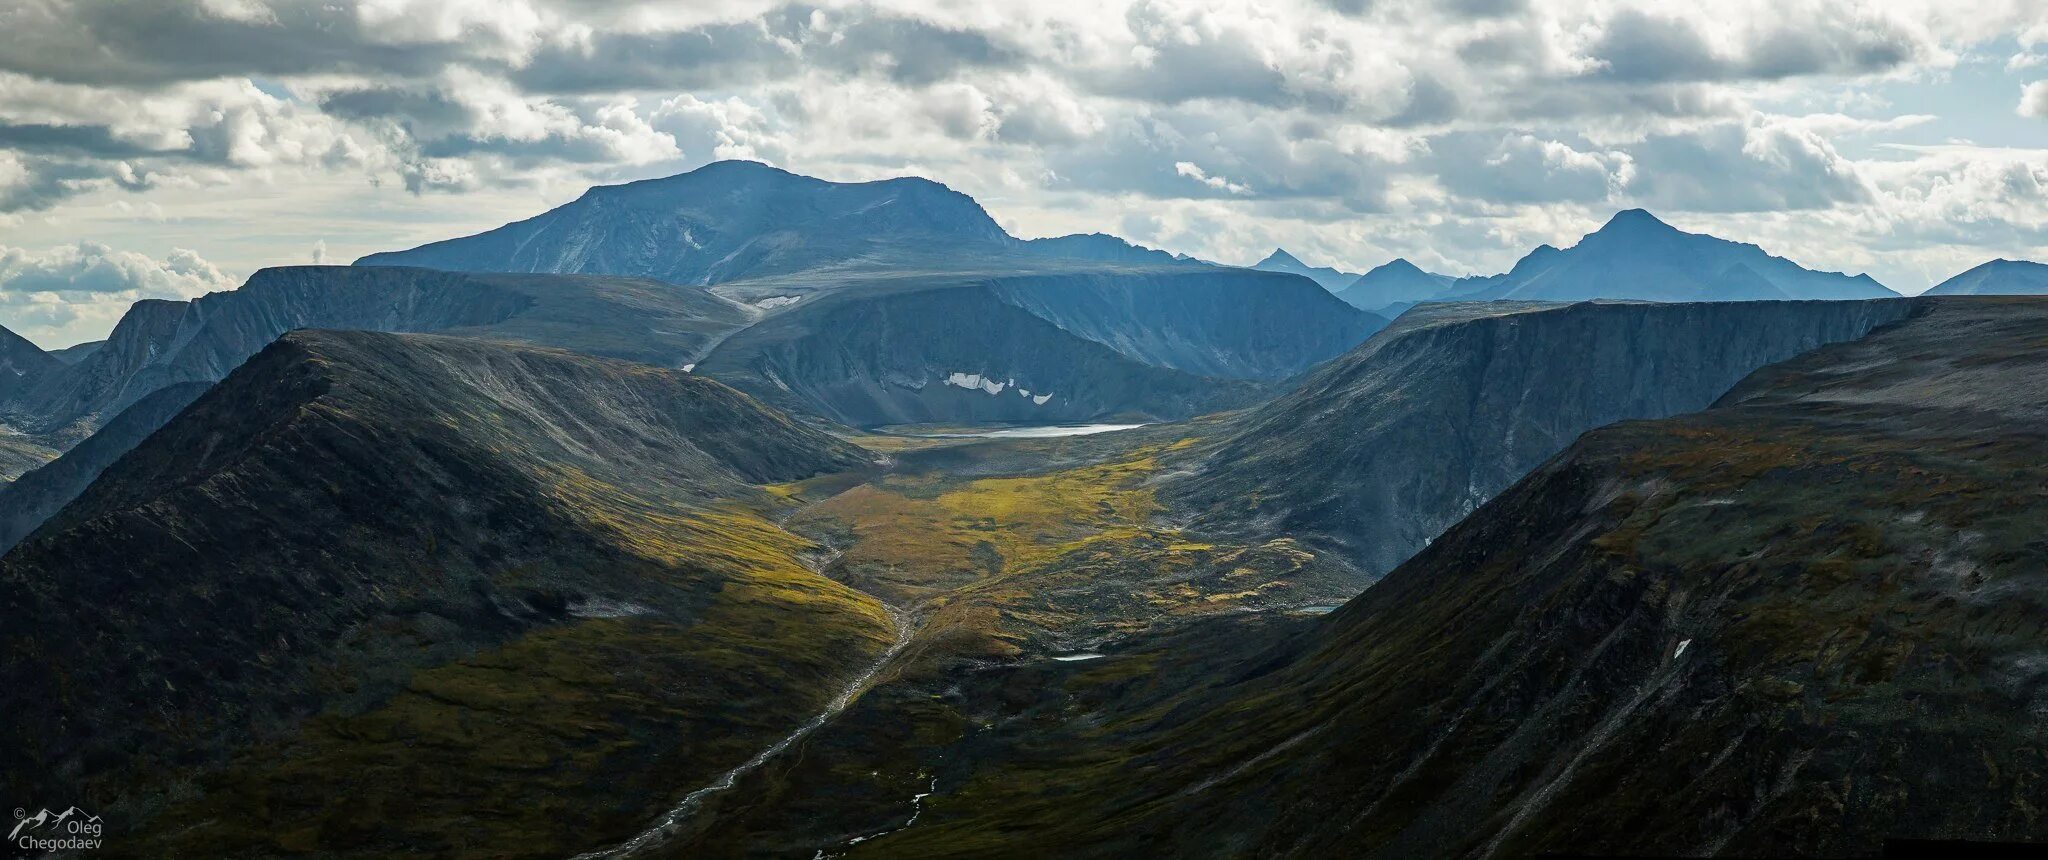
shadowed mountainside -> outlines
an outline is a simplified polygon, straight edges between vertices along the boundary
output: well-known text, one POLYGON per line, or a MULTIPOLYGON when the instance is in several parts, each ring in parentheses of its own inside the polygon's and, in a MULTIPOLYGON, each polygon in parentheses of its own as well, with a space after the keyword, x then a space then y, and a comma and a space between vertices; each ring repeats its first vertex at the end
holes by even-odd
POLYGON ((92 435, 57 457, 22 475, 12 483, 0 487, 0 555, 84 491, 108 467, 177 414, 211 386, 206 382, 185 382, 158 389, 127 408, 92 435))
POLYGON ((462 846, 503 856, 557 856, 617 839, 650 821, 680 787, 707 780, 803 720, 890 642, 894 623, 876 601, 809 572, 797 559, 812 546, 763 519, 777 498, 747 486, 866 466, 870 455, 797 424, 718 383, 674 371, 479 340, 353 332, 299 332, 280 338, 106 470, 83 495, 0 559, 0 609, 16 620, 0 633, 0 708, 8 713, 0 768, 10 795, 72 797, 120 822, 123 846, 139 855, 235 856, 304 851, 372 855, 462 846), (351 804, 338 816, 328 801, 346 794, 351 804), (488 828, 449 826, 488 815, 488 828))
MULTIPOLYGON (((1211 378, 1147 364, 1060 327, 1006 299, 1002 283, 933 287, 914 282, 819 294, 729 338, 695 369, 785 408, 798 409, 856 426, 957 421, 1043 424, 1123 416, 1159 420, 1245 406, 1257 400, 1264 388, 1249 382, 1211 378)), ((1077 311, 1073 291, 1038 303, 1062 313, 1077 311)))
POLYGON ((1168 495, 1188 505, 1209 528, 1291 534, 1328 541, 1373 573, 1390 570, 1447 527, 1590 429, 1627 418, 1661 417, 1703 408, 1752 370, 1831 342, 1853 339, 1910 311, 1910 299, 1889 302, 1521 305, 1510 303, 1435 305, 1418 308, 1359 348, 1321 367, 1293 392, 1246 415, 1200 470, 1169 485, 1168 495))

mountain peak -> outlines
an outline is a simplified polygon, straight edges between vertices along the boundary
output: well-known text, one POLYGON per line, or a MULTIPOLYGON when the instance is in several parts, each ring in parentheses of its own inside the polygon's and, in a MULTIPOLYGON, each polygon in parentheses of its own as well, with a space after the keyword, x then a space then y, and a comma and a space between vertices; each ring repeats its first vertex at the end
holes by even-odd
POLYGON ((1278 267, 1282 266, 1291 267, 1307 268, 1306 264, 1302 263, 1299 259, 1284 249, 1276 247, 1274 251, 1258 263, 1254 264, 1254 268, 1265 267, 1278 267))
POLYGON ((1381 275, 1400 274, 1406 275, 1411 273, 1428 274, 1404 258, 1396 258, 1368 271, 1366 275, 1370 276, 1377 274, 1381 275))
POLYGON ((2048 294, 2048 265, 2030 261, 1999 258, 1978 265, 1930 288, 1924 295, 2029 295, 2048 294))
POLYGON ((1636 232, 1651 230, 1676 233, 1680 231, 1659 219, 1645 209, 1633 208, 1617 212, 1609 221, 1595 233, 1602 234, 1619 231, 1636 232))

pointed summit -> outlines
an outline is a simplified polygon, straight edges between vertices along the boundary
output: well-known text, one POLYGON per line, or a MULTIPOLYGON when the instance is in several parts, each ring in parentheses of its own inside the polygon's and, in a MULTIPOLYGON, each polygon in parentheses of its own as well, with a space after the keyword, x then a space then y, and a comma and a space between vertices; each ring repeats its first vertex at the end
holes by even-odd
POLYGON ((1258 270, 1298 274, 1309 278, 1333 293, 1346 288, 1360 276, 1328 267, 1317 267, 1309 266, 1282 248, 1277 248, 1268 257, 1251 267, 1258 270))
POLYGON ((1673 231, 1677 230, 1659 219, 1647 210, 1640 208, 1632 208, 1619 211, 1601 228, 1602 232, 1614 229, 1643 228, 1661 228, 1673 231))
POLYGON ((1299 271, 1308 268, 1304 263, 1283 248, 1276 248, 1272 253, 1252 267, 1257 269, 1299 271))

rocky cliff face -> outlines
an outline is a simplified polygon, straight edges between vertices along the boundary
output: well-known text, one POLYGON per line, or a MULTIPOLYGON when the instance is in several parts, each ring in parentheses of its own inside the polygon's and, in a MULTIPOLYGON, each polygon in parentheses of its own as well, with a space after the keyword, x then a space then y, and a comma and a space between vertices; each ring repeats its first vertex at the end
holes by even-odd
POLYGON ((488 814, 494 827, 460 837, 470 850, 572 853, 633 832, 670 802, 673 786, 708 779, 796 725, 891 639, 892 623, 876 602, 807 571, 795 556, 811 545, 777 529, 758 513, 774 499, 746 486, 866 465, 865 454, 797 424, 718 383, 663 369, 465 339, 349 332, 294 332, 266 348, 100 475, 83 495, 0 559, 0 609, 15 619, 0 634, 0 708, 7 712, 0 775, 9 794, 68 797, 106 814, 140 856, 243 856, 307 850, 375 856, 441 844, 448 820, 488 814), (319 825, 321 806, 343 792, 373 826, 319 825))
POLYGON ((1681 304, 1449 305, 1418 309, 1359 348, 1321 368, 1294 392, 1247 415, 1199 472, 1175 483, 1169 490, 1216 526, 1321 536, 1370 571, 1387 571, 1587 430, 1624 419, 1668 416, 1706 407, 1749 372, 1826 344, 1853 339, 1910 313, 1910 300, 1886 302, 1681 304))
POLYGON ((979 244, 1006 248, 1017 244, 971 198, 925 179, 902 178, 862 183, 836 183, 790 173, 754 162, 722 161, 676 176, 592 189, 578 200, 529 219, 473 236, 437 242, 409 250, 368 255, 356 262, 363 266, 413 266, 462 271, 602 274, 644 277, 680 284, 706 284, 803 270, 937 244, 979 244))
POLYGON ((1004 299, 993 286, 970 286, 852 291, 819 295, 731 337, 695 369, 770 402, 857 426, 964 421, 1045 424, 1117 417, 1168 419, 1248 405, 1261 391, 1252 383, 1210 378, 1143 363, 1062 328, 1004 299))
POLYGON ((62 365, 33 385, 0 396, 0 409, 34 432, 79 436, 155 390, 180 383, 218 380, 284 332, 308 327, 401 332, 441 332, 562 346, 590 353, 674 366, 694 361, 715 339, 751 320, 746 310, 701 290, 630 279, 500 275, 482 276, 417 269, 328 267, 288 267, 260 270, 242 288, 186 302, 138 301, 103 345, 73 365, 62 365))

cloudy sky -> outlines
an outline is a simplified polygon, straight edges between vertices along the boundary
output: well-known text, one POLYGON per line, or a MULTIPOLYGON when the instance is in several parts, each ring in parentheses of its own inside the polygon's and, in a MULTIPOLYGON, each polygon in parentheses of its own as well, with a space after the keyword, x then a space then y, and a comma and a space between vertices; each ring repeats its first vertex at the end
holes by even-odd
POLYGON ((1536 243, 1570 244, 1620 207, 1645 206, 1679 227, 1752 242, 1816 268, 1867 272, 1908 294, 1993 256, 2048 258, 2048 4, 2037 0, 1433 0, 1115 0, 639 3, 578 0, 161 0, 133 4, 0 0, 0 249, 0 323, 50 347, 99 338, 136 297, 186 297, 233 286, 259 266, 329 262, 485 229, 570 200, 589 185, 676 173, 721 158, 751 158, 838 181, 921 174, 976 196, 1009 230, 1025 237, 1098 230, 1224 262, 1250 263, 1281 244, 1310 262, 1360 270, 1399 256, 1453 275, 1499 271, 1536 243))

